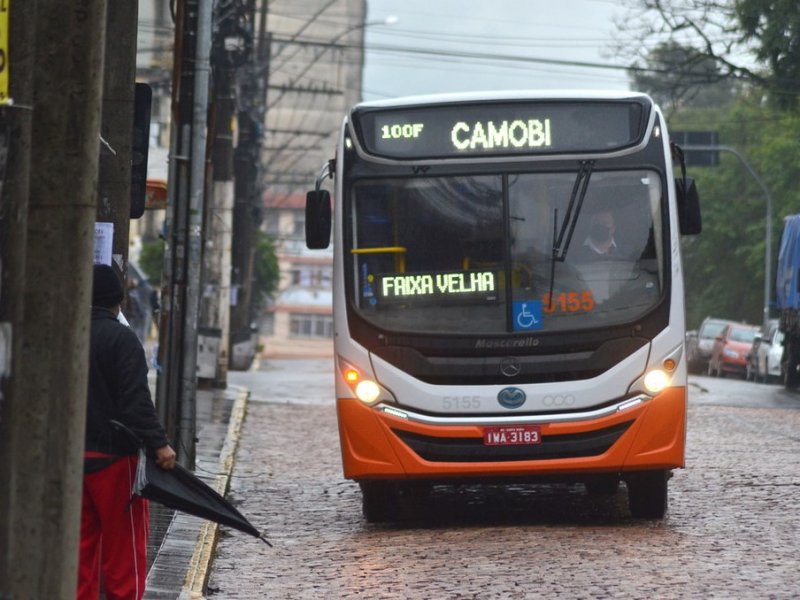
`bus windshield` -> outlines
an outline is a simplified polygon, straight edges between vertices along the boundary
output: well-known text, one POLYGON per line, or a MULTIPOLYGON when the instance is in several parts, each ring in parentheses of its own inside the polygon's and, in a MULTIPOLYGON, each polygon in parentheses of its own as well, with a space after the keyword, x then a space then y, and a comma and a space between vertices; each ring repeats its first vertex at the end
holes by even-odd
POLYGON ((662 179, 656 170, 593 171, 585 191, 575 199, 577 170, 566 172, 357 180, 350 192, 347 210, 349 222, 346 257, 353 271, 353 306, 374 326, 391 331, 445 334, 510 334, 518 332, 558 332, 621 324, 635 320, 654 307, 663 293, 665 270, 662 179))

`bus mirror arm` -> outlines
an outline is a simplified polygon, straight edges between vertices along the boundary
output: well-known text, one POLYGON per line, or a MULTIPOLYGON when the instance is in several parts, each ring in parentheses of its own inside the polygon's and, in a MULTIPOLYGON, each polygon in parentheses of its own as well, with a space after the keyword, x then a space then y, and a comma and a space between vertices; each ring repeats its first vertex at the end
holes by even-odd
POLYGON ((328 178, 333 179, 335 173, 336 167, 336 163, 335 159, 330 159, 323 165, 316 179, 315 186, 315 192, 319 192, 323 181, 328 178))

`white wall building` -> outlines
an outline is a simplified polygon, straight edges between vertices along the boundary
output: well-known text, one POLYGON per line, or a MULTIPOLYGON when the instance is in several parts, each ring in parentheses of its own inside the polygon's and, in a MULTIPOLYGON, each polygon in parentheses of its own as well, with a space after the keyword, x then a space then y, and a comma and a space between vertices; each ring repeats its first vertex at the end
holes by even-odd
POLYGON ((333 330, 332 315, 332 254, 330 250, 310 250, 306 248, 304 236, 305 195, 274 195, 266 194, 265 199, 267 232, 276 240, 276 249, 281 275, 278 294, 267 308, 260 325, 260 334, 264 357, 308 356, 330 356, 333 350, 332 339, 333 330))

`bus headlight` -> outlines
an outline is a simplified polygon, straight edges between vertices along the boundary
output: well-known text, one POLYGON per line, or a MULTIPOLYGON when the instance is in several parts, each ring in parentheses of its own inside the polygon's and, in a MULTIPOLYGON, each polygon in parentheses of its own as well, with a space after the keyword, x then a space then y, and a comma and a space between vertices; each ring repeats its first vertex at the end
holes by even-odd
POLYGON ((359 400, 367 404, 373 404, 378 400, 381 395, 382 391, 381 387, 373 380, 365 376, 360 369, 353 366, 340 358, 339 361, 339 369, 342 377, 348 386, 359 400))
POLYGON ((680 367, 684 345, 680 344, 659 359, 651 360, 643 373, 631 383, 627 392, 631 394, 644 393, 652 397, 657 395, 673 385, 682 385, 682 372, 680 367))
POLYGON ((355 391, 357 398, 365 403, 370 404, 374 403, 378 398, 380 394, 380 388, 377 383, 368 379, 361 380, 356 386, 355 391))
POLYGON ((671 384, 671 375, 665 371, 660 369, 653 369, 646 374, 644 380, 644 385, 647 391, 652 394, 658 394, 671 384))

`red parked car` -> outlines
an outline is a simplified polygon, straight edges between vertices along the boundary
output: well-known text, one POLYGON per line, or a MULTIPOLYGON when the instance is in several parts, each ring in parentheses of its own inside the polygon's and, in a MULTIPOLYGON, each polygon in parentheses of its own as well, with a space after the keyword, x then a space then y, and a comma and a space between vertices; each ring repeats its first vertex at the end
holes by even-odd
POLYGON ((708 365, 708 375, 723 376, 729 374, 735 374, 744 378, 746 374, 748 356, 751 351, 754 338, 759 328, 755 326, 739 323, 731 323, 726 325, 722 333, 715 338, 710 359, 708 365))

